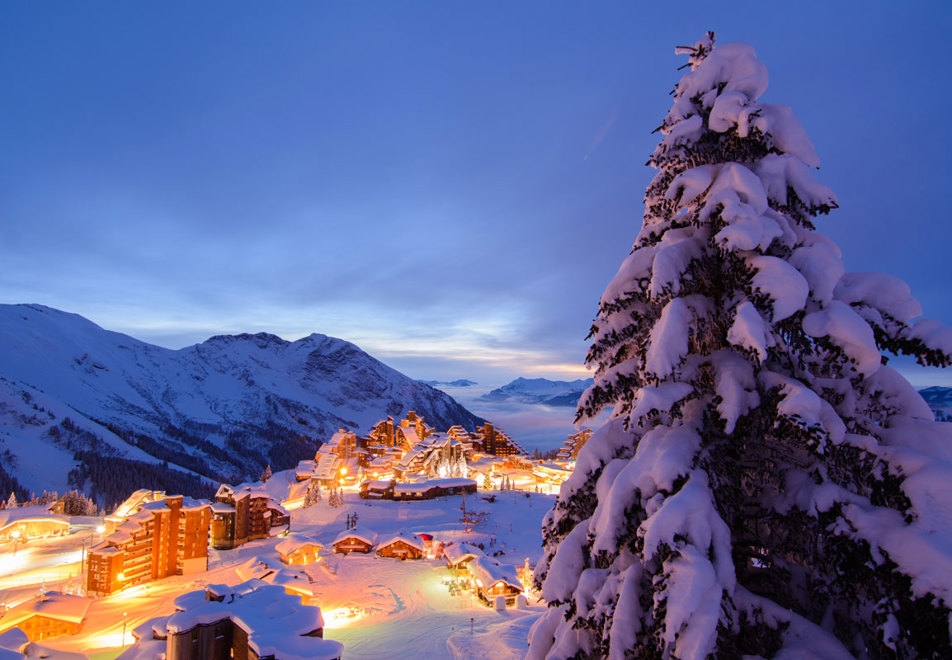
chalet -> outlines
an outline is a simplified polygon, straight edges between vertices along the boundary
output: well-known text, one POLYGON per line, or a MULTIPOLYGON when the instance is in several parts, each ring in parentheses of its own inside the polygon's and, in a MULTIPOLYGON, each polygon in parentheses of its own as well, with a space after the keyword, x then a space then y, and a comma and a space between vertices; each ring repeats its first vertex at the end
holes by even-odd
POLYGON ((377 541, 377 534, 359 526, 355 528, 347 530, 338 535, 332 543, 335 552, 347 554, 351 552, 356 552, 367 553, 371 552, 377 541))
POLYGON ((275 546, 275 550, 279 553, 280 558, 283 563, 291 565, 304 565, 319 561, 319 552, 323 549, 323 545, 305 537, 296 535, 289 535, 275 546))
POLYGON ((515 567, 502 564, 490 557, 482 556, 471 560, 468 564, 468 569, 474 580, 478 598, 488 604, 492 604, 496 597, 501 596, 505 597, 507 604, 514 605, 518 597, 524 590, 523 586, 515 567))
POLYGON ((395 480, 365 480, 360 485, 360 497, 363 499, 394 499, 394 494, 395 480))
POLYGON ((279 658, 312 658, 316 660, 340 660, 344 646, 339 642, 323 639, 324 620, 319 607, 301 604, 299 600, 287 594, 283 588, 252 580, 233 587, 219 586, 212 590, 190 592, 175 599, 176 612, 163 622, 155 621, 151 627, 155 636, 166 635, 166 657, 170 660, 223 660, 233 658, 245 658, 259 660, 275 660, 279 658))
POLYGON ((454 569, 458 578, 465 578, 470 577, 468 566, 471 561, 477 558, 486 556, 478 547, 465 543, 459 543, 445 546, 443 550, 444 556, 446 558, 448 567, 454 569))
POLYGON ((0 619, 0 634, 16 627, 23 631, 31 642, 59 636, 76 634, 81 628, 91 601, 84 597, 53 592, 49 592, 26 601, 8 610, 0 619))
POLYGON ((435 479, 413 483, 399 483, 395 485, 393 499, 398 500, 425 500, 445 496, 476 492, 477 486, 476 481, 465 478, 448 478, 446 479, 435 479))
POLYGON ((424 558, 426 550, 423 542, 417 537, 405 534, 401 533, 379 544, 377 551, 378 556, 395 558, 403 560, 410 559, 420 559, 424 558))

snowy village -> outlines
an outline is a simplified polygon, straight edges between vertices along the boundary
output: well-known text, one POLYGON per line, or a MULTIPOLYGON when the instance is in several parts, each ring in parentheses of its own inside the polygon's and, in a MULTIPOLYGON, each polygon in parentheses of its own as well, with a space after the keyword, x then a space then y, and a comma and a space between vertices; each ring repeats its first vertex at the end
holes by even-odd
POLYGON ((941 219, 952 174, 952 134, 940 116, 952 89, 939 83, 952 8, 935 3, 820 7, 688 1, 677 9, 613 1, 448 5, 411 0, 405 3, 204 3, 192 5, 11 3, 0 8, 0 61, 9 63, 0 219, 0 660, 212 660, 947 659, 952 657, 952 302, 945 267, 952 224, 941 219))
POLYGON ((592 432, 586 428, 569 436, 552 461, 529 458, 507 434, 488 423, 471 433, 458 426, 438 433, 412 410, 403 420, 382 419, 366 437, 342 430, 323 443, 312 460, 302 460, 294 469, 263 473, 259 482, 220 485, 212 502, 144 488, 137 490, 106 516, 65 514, 91 507, 86 498, 73 492, 58 499, 44 492, 43 503, 17 505, 14 494, 4 509, 0 541, 11 548, 3 557, 4 612, 0 618, 0 643, 13 652, 27 643, 31 657, 89 657, 111 649, 124 649, 121 658, 341 658, 345 648, 383 658, 388 647, 421 637, 417 619, 442 621, 426 644, 441 644, 455 635, 458 652, 486 658, 507 650, 495 636, 525 628, 525 619, 540 609, 532 572, 542 550, 537 540, 542 518, 592 432), (410 617, 414 623, 397 633, 399 622, 410 617))

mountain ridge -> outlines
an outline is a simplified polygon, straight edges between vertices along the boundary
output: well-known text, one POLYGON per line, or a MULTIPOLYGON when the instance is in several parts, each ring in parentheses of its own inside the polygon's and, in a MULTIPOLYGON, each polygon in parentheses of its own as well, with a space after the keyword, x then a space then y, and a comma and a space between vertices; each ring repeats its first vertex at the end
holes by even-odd
POLYGON ((320 442, 342 427, 362 433, 387 415, 400 416, 413 408, 437 429, 459 424, 471 429, 482 421, 445 393, 407 377, 347 341, 315 333, 293 342, 269 333, 217 335, 197 344, 176 350, 159 347, 101 327, 82 316, 39 305, 0 305, 0 466, 25 489, 80 487, 103 494, 94 481, 108 478, 95 466, 106 458, 156 465, 207 483, 256 477, 267 463, 282 470, 313 454, 320 442))

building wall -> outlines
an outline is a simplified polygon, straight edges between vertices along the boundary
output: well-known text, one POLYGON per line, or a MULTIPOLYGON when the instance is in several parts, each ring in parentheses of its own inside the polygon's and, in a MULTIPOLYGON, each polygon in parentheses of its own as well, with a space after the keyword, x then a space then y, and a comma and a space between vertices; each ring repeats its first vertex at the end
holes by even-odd
POLYGON ((166 509, 147 510, 152 516, 131 533, 131 540, 121 544, 119 553, 89 553, 87 580, 87 590, 96 593, 111 593, 121 588, 173 575, 204 571, 207 567, 207 548, 210 524, 210 508, 206 506, 182 511, 183 496, 166 497, 166 509), (105 560, 109 557, 120 557, 116 565, 114 559, 105 560))
POLYGON ((316 561, 318 558, 319 545, 307 545, 296 549, 289 553, 284 562, 293 565, 304 565, 316 561))
POLYGON ((224 512, 219 511, 213 514, 210 527, 212 532, 210 533, 212 546, 217 549, 233 549, 236 545, 236 511, 224 512))
POLYGON ((346 554, 350 552, 362 552, 366 553, 371 550, 372 546, 359 540, 353 539, 354 540, 346 539, 335 545, 333 545, 335 552, 340 552, 346 554))
POLYGON ((118 576, 123 570, 124 557, 125 553, 121 551, 100 553, 91 550, 87 556, 87 568, 86 589, 87 593, 98 594, 109 594, 120 588, 118 576))
POLYGON ((81 623, 77 623, 46 617, 39 615, 35 615, 17 624, 17 625, 27 636, 30 641, 39 641, 45 639, 66 635, 72 635, 77 633, 81 627, 81 623))
POLYGON ((179 541, 177 555, 177 563, 180 573, 185 574, 192 571, 186 569, 186 565, 191 566, 202 566, 201 570, 205 570, 207 566, 209 535, 211 520, 211 514, 210 507, 203 507, 196 509, 192 508, 183 510, 179 519, 178 530, 179 541))
POLYGON ((377 551, 379 556, 392 557, 402 559, 408 558, 413 559, 420 559, 424 553, 417 548, 401 541, 397 541, 377 551))
POLYGON ((23 519, 9 524, 0 531, 0 541, 8 541, 12 539, 14 530, 18 533, 19 544, 29 540, 27 539, 69 534, 69 524, 68 520, 48 519, 23 519))

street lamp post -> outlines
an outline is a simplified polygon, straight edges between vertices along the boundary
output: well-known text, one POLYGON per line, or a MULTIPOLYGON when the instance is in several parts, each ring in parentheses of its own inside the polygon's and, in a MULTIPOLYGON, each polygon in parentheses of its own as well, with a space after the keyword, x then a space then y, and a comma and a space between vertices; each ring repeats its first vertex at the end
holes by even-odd
POLYGON ((11 533, 11 537, 13 538, 14 544, 14 555, 16 554, 17 550, 18 538, 19 540, 20 535, 20 531, 18 530, 13 530, 11 533))
POLYGON ((127 613, 123 612, 123 629, 122 633, 121 646, 125 646, 126 619, 127 613))

